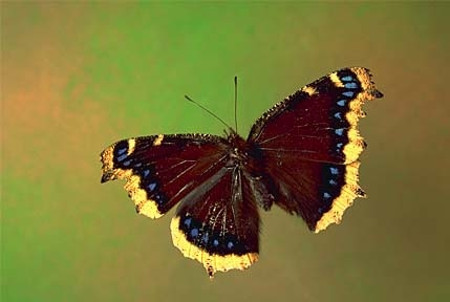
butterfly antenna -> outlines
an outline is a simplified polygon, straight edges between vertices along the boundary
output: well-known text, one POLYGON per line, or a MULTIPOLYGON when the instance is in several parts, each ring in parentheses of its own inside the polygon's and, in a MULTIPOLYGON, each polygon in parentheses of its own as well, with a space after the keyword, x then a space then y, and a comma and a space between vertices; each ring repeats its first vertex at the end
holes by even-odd
POLYGON ((235 90, 235 94, 234 111, 235 125, 235 129, 236 133, 238 133, 238 129, 237 116, 237 76, 235 76, 234 79, 235 90))
POLYGON ((224 125, 225 125, 227 129, 231 129, 231 128, 227 123, 214 113, 202 105, 198 103, 189 97, 190 96, 185 95, 185 97, 186 99, 194 104, 207 112, 214 117, 224 125))

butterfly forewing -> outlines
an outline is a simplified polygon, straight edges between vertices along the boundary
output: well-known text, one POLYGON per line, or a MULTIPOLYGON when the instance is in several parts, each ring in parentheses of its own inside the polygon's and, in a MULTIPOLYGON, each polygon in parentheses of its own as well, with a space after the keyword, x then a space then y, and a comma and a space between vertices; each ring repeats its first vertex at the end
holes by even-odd
POLYGON ((360 106, 366 101, 383 96, 374 87, 368 70, 364 68, 349 68, 337 71, 306 86, 276 105, 262 116, 254 125, 249 135, 248 141, 256 145, 263 155, 266 171, 275 185, 275 202, 281 207, 291 213, 301 215, 312 230, 320 231, 332 223, 339 222, 345 209, 352 203, 354 198, 365 195, 357 184, 359 164, 357 160, 364 148, 365 144, 357 129, 358 120, 365 115, 360 106))
POLYGON ((103 182, 112 179, 127 179, 125 187, 134 203, 138 212, 151 218, 157 218, 163 215, 168 211, 193 189, 217 172, 226 159, 224 153, 226 140, 218 136, 206 135, 161 135, 133 138, 117 142, 103 151, 101 157, 103 164, 103 182))

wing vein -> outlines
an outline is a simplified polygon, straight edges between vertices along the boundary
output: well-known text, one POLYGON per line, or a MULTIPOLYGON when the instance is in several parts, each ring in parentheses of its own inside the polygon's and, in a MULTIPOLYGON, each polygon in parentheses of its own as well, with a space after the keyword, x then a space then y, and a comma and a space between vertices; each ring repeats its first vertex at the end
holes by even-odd
MULTIPOLYGON (((195 160, 194 163, 190 165, 190 166, 186 168, 175 177, 171 179, 171 180, 167 182, 167 186, 168 185, 172 183, 188 172, 192 169, 197 165, 197 163, 195 160)), ((170 167, 173 168, 175 167, 170 167)), ((176 166, 178 166, 177 164, 176 166)))

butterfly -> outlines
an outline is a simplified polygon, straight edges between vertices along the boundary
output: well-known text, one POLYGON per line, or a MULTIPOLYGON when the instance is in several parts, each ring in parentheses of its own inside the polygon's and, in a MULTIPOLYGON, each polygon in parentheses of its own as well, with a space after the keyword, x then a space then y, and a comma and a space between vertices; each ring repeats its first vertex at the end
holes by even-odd
POLYGON ((325 229, 331 224, 340 222, 344 212, 357 197, 365 197, 365 193, 358 185, 359 156, 366 146, 357 128, 359 119, 365 116, 362 106, 364 102, 384 96, 375 87, 368 69, 360 67, 340 69, 300 89, 264 113, 253 125, 246 140, 233 129, 227 129, 224 137, 208 134, 163 134, 125 139, 117 142, 106 148, 100 155, 103 166, 101 182, 117 179, 126 179, 125 188, 135 205, 137 212, 153 219, 159 218, 178 205, 170 226, 173 243, 184 256, 199 261, 212 279, 216 271, 245 270, 258 260, 260 223, 259 208, 268 212, 274 204, 290 214, 300 216, 311 230, 317 233, 325 229))

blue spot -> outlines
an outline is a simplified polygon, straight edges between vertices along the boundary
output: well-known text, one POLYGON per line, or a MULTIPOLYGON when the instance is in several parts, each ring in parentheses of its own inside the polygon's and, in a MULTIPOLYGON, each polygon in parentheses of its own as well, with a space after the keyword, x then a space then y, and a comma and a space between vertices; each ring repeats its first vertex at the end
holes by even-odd
POLYGON ((322 214, 323 212, 323 208, 321 207, 319 207, 317 211, 318 211, 319 214, 322 214))
POLYGON ((332 197, 331 196, 329 193, 326 192, 324 193, 323 194, 324 199, 328 199, 332 197))
POLYGON ((191 228, 190 227, 192 220, 190 217, 189 217, 184 220, 184 224, 187 228, 191 228))
POLYGON ((337 143, 336 145, 338 149, 341 149, 343 145, 343 143, 337 143))
POLYGON ((117 158, 118 163, 119 162, 123 160, 129 156, 126 154, 124 154, 122 155, 118 157, 117 158))
POLYGON ((129 166, 131 162, 131 160, 126 160, 128 161, 123 162, 124 167, 125 166, 129 166))
POLYGON ((358 88, 358 85, 356 83, 352 82, 348 83, 345 83, 344 87, 347 88, 351 89, 354 88, 358 88))
POLYGON ((143 171, 143 177, 146 178, 150 173, 151 172, 147 169, 143 171))
POLYGON ((142 166, 142 163, 139 163, 135 164, 135 167, 138 168, 142 166))
POLYGON ((342 128, 338 129, 335 129, 335 133, 339 136, 342 136, 343 134, 344 129, 342 128))
POLYGON ((120 155, 123 153, 124 153, 129 149, 127 148, 124 148, 117 150, 117 154, 120 155))
POLYGON ((151 183, 147 185, 147 188, 151 191, 152 191, 156 188, 157 184, 155 182, 151 182, 151 183))
POLYGON ((349 97, 353 97, 354 93, 353 91, 346 91, 342 93, 343 95, 349 97))
POLYGON ((337 103, 338 105, 342 107, 345 106, 346 102, 346 100, 342 99, 343 100, 339 100, 337 103))
POLYGON ((190 233, 193 238, 194 236, 194 238, 198 236, 199 232, 200 231, 196 228, 193 228, 190 233))
POLYGON ((331 179, 329 180, 329 184, 334 186, 338 184, 337 183, 335 180, 331 179))
POLYGON ((344 81, 349 82, 353 80, 353 77, 351 76, 344 76, 346 77, 342 77, 341 80, 344 81))
POLYGON ((207 232, 205 232, 202 237, 202 240, 205 244, 208 243, 209 235, 207 232))
POLYGON ((334 167, 330 167, 330 170, 331 174, 336 175, 338 175, 339 171, 338 172, 338 168, 334 167))
POLYGON ((227 244, 228 249, 232 249, 234 246, 233 242, 231 241, 230 240, 227 244))
POLYGON ((334 117, 338 119, 342 119, 341 114, 342 113, 338 112, 334 114, 334 117))
POLYGON ((160 205, 164 203, 164 198, 159 194, 155 194, 153 197, 153 199, 156 203, 160 205))
POLYGON ((216 239, 213 240, 213 244, 216 248, 219 244, 219 241, 216 239))

